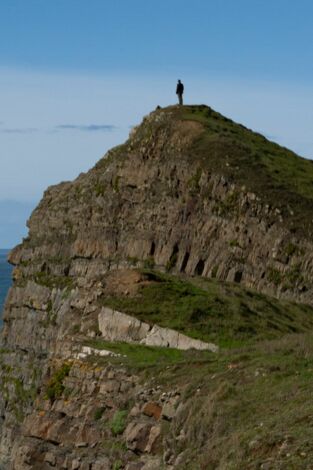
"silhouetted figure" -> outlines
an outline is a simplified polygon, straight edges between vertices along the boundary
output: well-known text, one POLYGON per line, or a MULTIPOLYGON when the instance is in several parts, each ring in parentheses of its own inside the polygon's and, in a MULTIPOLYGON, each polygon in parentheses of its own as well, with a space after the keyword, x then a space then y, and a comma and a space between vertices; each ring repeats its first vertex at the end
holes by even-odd
POLYGON ((178 81, 176 89, 176 93, 178 96, 179 105, 183 105, 183 98, 184 86, 180 79, 178 81))

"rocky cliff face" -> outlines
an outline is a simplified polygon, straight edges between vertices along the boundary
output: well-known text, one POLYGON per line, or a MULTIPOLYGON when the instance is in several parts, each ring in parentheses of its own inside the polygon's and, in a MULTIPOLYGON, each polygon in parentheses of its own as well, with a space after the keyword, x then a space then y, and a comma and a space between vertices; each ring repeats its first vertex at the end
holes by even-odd
MULTIPOLYGON (((263 151, 268 158, 283 150, 204 107, 172 107, 152 113, 134 130, 125 144, 112 150, 91 170, 74 181, 49 188, 29 221, 29 237, 11 252, 10 260, 14 267, 14 284, 7 298, 4 314, 4 326, 1 334, 0 469, 103 469, 194 468, 182 460, 183 446, 176 443, 186 441, 187 430, 172 423, 175 410, 179 409, 178 422, 191 404, 181 400, 181 390, 157 382, 155 377, 146 378, 143 372, 133 372, 120 362, 101 363, 99 358, 85 362, 77 358, 84 340, 99 335, 98 314, 105 303, 106 277, 111 271, 152 266, 158 270, 230 281, 277 297, 312 304, 313 254, 307 210, 312 196, 285 185, 281 193, 284 200, 277 198, 280 182, 270 164, 259 155, 263 151), (253 142, 253 152, 245 141, 253 142)), ((299 166, 306 164, 299 157, 299 166)))

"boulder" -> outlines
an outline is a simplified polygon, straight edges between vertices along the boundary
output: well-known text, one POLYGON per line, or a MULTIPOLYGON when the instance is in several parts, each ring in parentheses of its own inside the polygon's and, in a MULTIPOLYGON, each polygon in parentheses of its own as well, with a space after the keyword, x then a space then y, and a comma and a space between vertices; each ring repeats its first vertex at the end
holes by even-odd
POLYGON ((143 414, 147 415, 145 416, 153 417, 157 420, 159 420, 161 416, 162 410, 162 408, 158 403, 154 402, 149 402, 145 404, 142 410, 143 414))
POLYGON ((143 422, 135 423, 131 422, 126 428, 125 433, 126 442, 128 449, 132 450, 136 452, 145 452, 147 445, 149 441, 150 432, 153 425, 148 423, 143 422))

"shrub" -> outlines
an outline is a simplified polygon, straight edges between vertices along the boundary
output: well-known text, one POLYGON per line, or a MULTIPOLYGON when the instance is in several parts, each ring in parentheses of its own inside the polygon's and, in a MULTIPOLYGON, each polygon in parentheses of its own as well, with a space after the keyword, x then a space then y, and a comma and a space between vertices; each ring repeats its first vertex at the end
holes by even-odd
POLYGON ((116 436, 120 434, 122 434, 125 429, 126 425, 126 420, 128 412, 125 410, 118 410, 120 411, 116 411, 112 419, 110 427, 111 430, 113 435, 116 436))
POLYGON ((155 265, 155 262, 153 257, 148 257, 150 258, 145 259, 143 265, 144 263, 144 268, 147 269, 153 269, 155 265))
POLYGON ((94 414, 94 420, 100 420, 105 410, 105 407, 101 407, 97 409, 94 414))
POLYGON ((216 278, 217 277, 218 267, 216 264, 212 269, 211 274, 211 276, 212 278, 216 278))
POLYGON ((294 255, 297 254, 298 250, 298 247, 292 243, 290 241, 285 248, 286 255, 289 256, 289 257, 294 255))
POLYGON ((268 280, 277 286, 282 283, 283 277, 281 273, 281 272, 276 269, 272 267, 270 268, 269 268, 267 276, 268 280))
POLYGON ((46 398, 51 400, 52 401, 56 400, 56 399, 61 397, 63 392, 64 392, 65 386, 63 385, 63 381, 69 374, 71 368, 71 364, 65 363, 60 369, 56 371, 52 377, 50 379, 47 386, 46 393, 46 398))
POLYGON ((113 466, 113 470, 121 470, 123 466, 122 462, 119 460, 115 462, 114 462, 113 466))

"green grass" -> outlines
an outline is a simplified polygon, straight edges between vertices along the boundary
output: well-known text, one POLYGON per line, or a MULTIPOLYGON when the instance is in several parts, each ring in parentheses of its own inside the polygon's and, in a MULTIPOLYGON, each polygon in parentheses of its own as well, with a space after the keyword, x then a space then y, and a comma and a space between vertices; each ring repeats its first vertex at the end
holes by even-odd
POLYGON ((261 135, 246 128, 225 117, 206 106, 185 106, 174 111, 178 119, 198 121, 203 125, 203 133, 192 142, 189 154, 202 168, 228 176, 232 180, 260 196, 264 202, 280 209, 285 220, 294 231, 303 231, 312 234, 312 222, 311 211, 313 196, 313 162, 298 156, 293 152, 270 141, 261 135))
MULTIPOLYGON (((132 315, 143 321, 154 324, 175 329, 185 334, 198 339, 214 342, 223 347, 233 347, 265 339, 274 339, 289 333, 300 333, 313 329, 313 307, 279 300, 242 287, 236 284, 217 282, 211 279, 191 278, 158 273, 154 271, 143 271, 151 283, 142 285, 136 296, 107 296, 101 299, 102 304, 132 315)), ((269 273, 272 277, 277 273, 269 273)))
POLYGON ((126 427, 126 421, 128 413, 128 411, 126 410, 119 410, 115 412, 115 413, 110 424, 110 428, 113 435, 116 436, 123 433, 126 427))
POLYGON ((69 290, 76 286, 75 285, 74 279, 68 276, 57 276, 45 273, 46 272, 39 272, 34 275, 34 279, 37 284, 47 287, 51 289, 55 287, 56 288, 63 289, 67 289, 69 290))
POLYGON ((162 379, 168 386, 183 390, 183 399, 185 403, 178 416, 174 425, 178 434, 184 429, 187 440, 182 442, 173 439, 172 443, 176 448, 176 454, 180 453, 188 445, 189 462, 182 466, 182 470, 197 469, 249 469, 262 468, 261 464, 268 461, 273 469, 294 469, 307 468, 313 457, 313 447, 311 442, 313 409, 311 397, 311 385, 313 377, 313 360, 312 335, 293 335, 281 340, 262 343, 256 348, 243 349, 231 353, 226 352, 209 363, 203 362, 191 368, 187 366, 171 367, 163 372, 162 379))
MULTIPOLYGON (((85 342, 85 344, 92 347, 92 348, 108 350, 120 355, 122 357, 111 357, 110 360, 115 363, 121 363, 126 364, 130 367, 141 369, 152 366, 165 367, 171 364, 176 364, 193 360, 195 352, 193 351, 183 351, 170 348, 158 347, 154 347, 137 344, 132 344, 120 342, 108 342, 101 339, 93 339, 85 342)), ((208 352, 204 352, 201 356, 201 360, 212 356, 212 353, 208 352)), ((200 360, 198 356, 196 360, 200 360)))
MULTIPOLYGON (((233 470, 256 469, 267 462, 274 469, 309 469, 313 458, 312 431, 313 407, 312 398, 313 362, 313 333, 287 335, 281 338, 214 354, 202 351, 193 352, 181 351, 173 356, 171 351, 163 356, 159 348, 150 348, 138 345, 111 344, 98 342, 98 347, 104 347, 129 356, 118 358, 94 358, 98 367, 100 362, 126 366, 130 370, 134 370, 146 388, 161 386, 162 392, 177 390, 181 393, 180 403, 177 409, 177 413, 166 432, 166 438, 175 455, 179 455, 182 451, 186 451, 184 461, 181 465, 181 470, 224 469, 228 468, 233 470), (177 438, 183 432, 185 439, 177 438)), ((113 436, 120 436, 128 414, 123 410, 116 413, 110 423, 111 430, 114 422, 113 436)))

